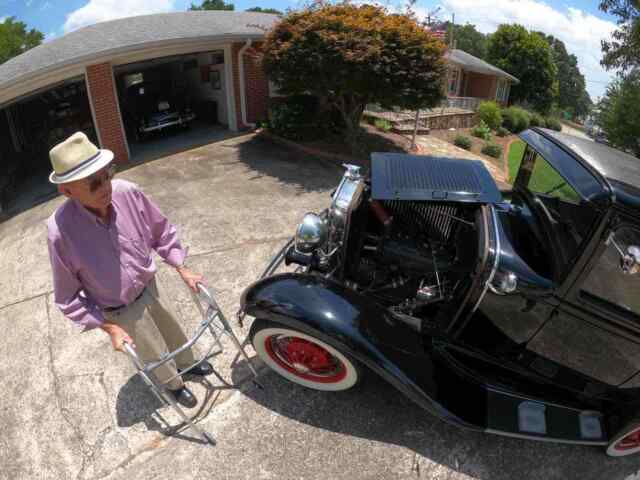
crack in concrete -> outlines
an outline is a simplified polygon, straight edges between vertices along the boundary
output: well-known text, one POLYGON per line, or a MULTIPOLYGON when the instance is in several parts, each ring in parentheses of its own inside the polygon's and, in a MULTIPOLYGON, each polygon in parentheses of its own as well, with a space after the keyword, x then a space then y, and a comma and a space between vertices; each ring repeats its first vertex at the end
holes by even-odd
POLYGON ((244 242, 232 245, 226 245, 215 248, 207 251, 194 253, 189 253, 189 258, 199 257, 211 254, 234 250, 242 248, 248 246, 252 246, 261 245, 278 242, 283 242, 288 240, 291 238, 291 234, 286 236, 276 237, 265 239, 258 239, 248 240, 244 242))
MULTIPOLYGON (((53 290, 52 290, 22 299, 8 304, 0 306, 0 311, 5 309, 16 305, 34 300, 44 296, 45 297, 53 293, 53 290)), ((48 305, 47 308, 48 309, 48 305)))
POLYGON ((68 425, 74 433, 76 439, 81 446, 82 460, 81 468, 76 476, 76 480, 81 477, 87 467, 87 455, 85 451, 87 445, 80 430, 75 423, 71 420, 72 414, 68 409, 63 406, 60 391, 60 380, 54 366, 54 357, 51 327, 51 318, 48 299, 48 293, 44 298, 48 326, 47 331, 47 346, 49 354, 49 369, 52 377, 55 401, 63 419, 68 425))

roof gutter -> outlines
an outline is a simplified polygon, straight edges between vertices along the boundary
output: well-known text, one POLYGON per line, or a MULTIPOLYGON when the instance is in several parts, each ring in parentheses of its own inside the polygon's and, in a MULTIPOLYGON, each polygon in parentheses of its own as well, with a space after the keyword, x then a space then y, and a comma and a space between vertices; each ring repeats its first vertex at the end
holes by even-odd
POLYGON ((239 74, 240 90, 241 116, 242 123, 246 126, 251 128, 255 128, 255 123, 249 123, 247 120, 247 110, 246 87, 245 77, 244 60, 244 52, 250 47, 252 43, 252 39, 248 38, 245 43, 243 47, 239 50, 238 55, 239 74))

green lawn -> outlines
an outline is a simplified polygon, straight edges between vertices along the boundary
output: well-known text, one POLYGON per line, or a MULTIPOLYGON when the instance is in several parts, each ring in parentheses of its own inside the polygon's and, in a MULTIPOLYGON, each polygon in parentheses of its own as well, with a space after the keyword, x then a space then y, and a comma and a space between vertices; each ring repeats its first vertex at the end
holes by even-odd
MULTIPOLYGON (((533 172, 527 188, 533 192, 548 194, 573 203, 580 203, 580 197, 574 189, 566 184, 564 180, 555 169, 539 155, 535 161, 533 172)), ((519 140, 512 143, 509 150, 508 160, 509 164, 509 182, 513 184, 518 171, 526 144, 519 140)))

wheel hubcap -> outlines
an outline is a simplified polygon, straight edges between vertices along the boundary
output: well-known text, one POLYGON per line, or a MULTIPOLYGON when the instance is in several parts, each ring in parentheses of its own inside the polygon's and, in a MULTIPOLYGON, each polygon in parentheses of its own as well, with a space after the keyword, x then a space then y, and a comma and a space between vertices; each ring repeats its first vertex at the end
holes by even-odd
POLYGON ((273 335, 265 339, 265 348, 270 357, 283 368, 301 378, 321 383, 333 383, 341 381, 346 375, 346 369, 342 362, 323 347, 307 339, 293 336, 273 335))

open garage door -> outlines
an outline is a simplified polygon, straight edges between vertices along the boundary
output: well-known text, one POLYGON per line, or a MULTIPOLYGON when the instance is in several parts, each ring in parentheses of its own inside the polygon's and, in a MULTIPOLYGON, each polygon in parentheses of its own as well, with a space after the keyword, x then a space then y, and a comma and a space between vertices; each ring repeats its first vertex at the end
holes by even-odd
POLYGON ((158 58, 141 62, 123 65, 114 68, 121 112, 133 162, 139 162, 149 160, 210 143, 228 136, 227 88, 225 80, 225 66, 223 49, 209 52, 158 58))
POLYGON ((4 217, 19 212, 56 195, 57 188, 47 181, 51 168, 48 152, 55 145, 77 131, 83 131, 94 143, 98 143, 87 94, 85 81, 83 77, 73 79, 30 95, 11 104, 0 107, 0 177, 0 216, 4 217))

